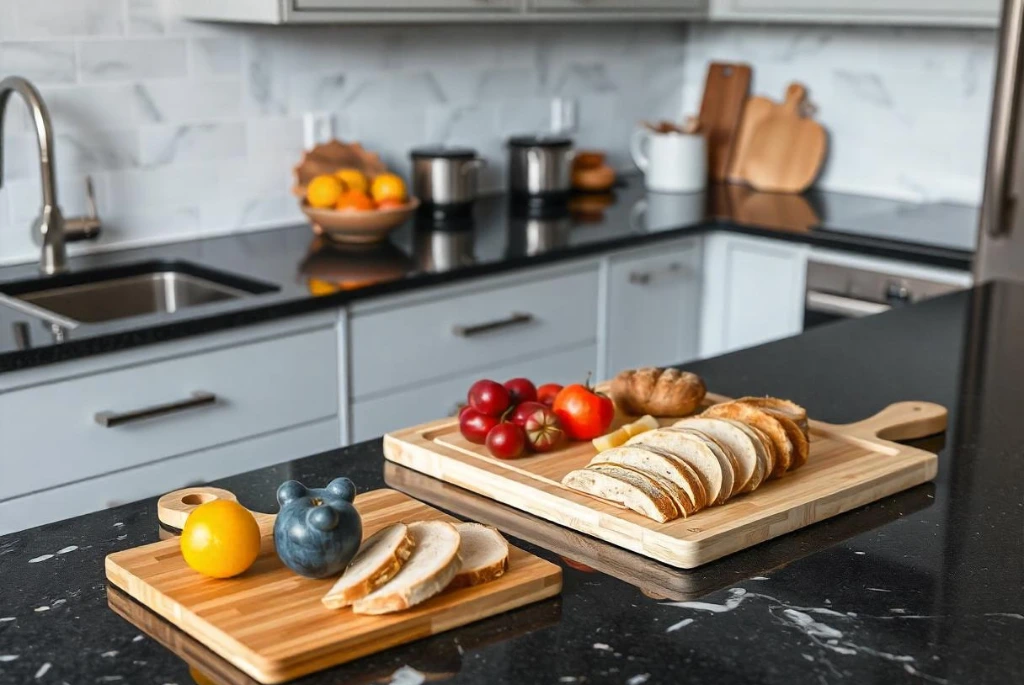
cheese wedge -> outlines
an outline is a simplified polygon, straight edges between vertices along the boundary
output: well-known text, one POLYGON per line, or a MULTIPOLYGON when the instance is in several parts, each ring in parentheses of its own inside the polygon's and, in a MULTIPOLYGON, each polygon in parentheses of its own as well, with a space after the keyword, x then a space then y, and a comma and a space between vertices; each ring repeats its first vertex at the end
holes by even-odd
POLYGON ((333 609, 343 608, 364 597, 394 578, 413 551, 414 541, 409 532, 408 526, 403 523, 395 523, 378 531, 364 541, 355 557, 340 578, 326 595, 321 600, 326 607, 333 609))
POLYGON ((448 589, 464 588, 488 582, 501 576, 507 571, 509 562, 509 546, 503 537, 495 528, 477 523, 457 523, 456 528, 461 538, 459 554, 462 560, 461 568, 449 584, 448 589))
POLYGON ((454 525, 440 521, 422 521, 409 524, 408 531, 414 542, 412 554, 393 578, 370 594, 354 602, 353 611, 359 614, 383 614, 407 609, 431 598, 447 587, 457 573, 461 565, 459 550, 461 539, 454 525))

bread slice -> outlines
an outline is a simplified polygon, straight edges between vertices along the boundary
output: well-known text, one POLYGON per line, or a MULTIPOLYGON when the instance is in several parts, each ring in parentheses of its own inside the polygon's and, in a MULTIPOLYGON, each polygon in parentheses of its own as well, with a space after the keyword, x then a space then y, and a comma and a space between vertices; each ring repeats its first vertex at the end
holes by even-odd
POLYGON ((761 447, 756 438, 726 419, 703 418, 686 418, 674 424, 673 428, 692 428, 711 437, 731 453, 736 463, 736 472, 734 494, 753 490, 761 482, 755 478, 759 463, 757 452, 761 447))
POLYGON ((723 478, 723 489, 722 498, 724 502, 732 497, 738 490, 736 486, 736 475, 739 469, 737 461, 729 449, 723 446, 705 433, 693 428, 679 428, 673 427, 668 430, 678 430, 690 435, 703 442, 709 447, 722 466, 723 478))
POLYGON ((686 517, 695 511, 695 507, 686 492, 670 480, 659 475, 639 468, 607 462, 595 464, 589 467, 595 470, 609 473, 613 475, 623 473, 623 470, 632 472, 652 482, 669 496, 676 508, 678 516, 686 517))
POLYGON ((723 493, 728 494, 723 487, 724 476, 722 464, 719 459, 707 444, 691 434, 676 430, 664 428, 646 432, 628 440, 626 445, 648 445, 665 450, 690 465, 697 474, 707 494, 708 505, 724 503, 723 493))
POLYGON ((667 493, 649 479, 624 469, 617 471, 587 468, 571 471, 563 477, 562 484, 571 489, 620 504, 640 514, 659 522, 664 522, 679 517, 679 511, 667 493))
POLYGON ((412 554, 393 578, 370 594, 353 603, 353 612, 361 614, 383 614, 407 609, 429 599, 446 588, 461 567, 461 559, 459 555, 460 536, 454 525, 440 521, 420 521, 408 525, 409 533, 415 543, 412 554))
POLYGON ((755 455, 755 461, 754 470, 747 488, 743 491, 749 492, 756 489, 769 475, 773 465, 772 446, 770 440, 763 432, 739 421, 731 419, 714 419, 723 421, 734 427, 745 435, 749 440, 755 455))
POLYGON ((495 528, 477 523, 457 523, 456 528, 461 538, 459 554, 462 560, 461 568, 449 584, 448 589, 456 589, 478 585, 498 578, 507 571, 509 560, 509 546, 503 537, 495 528))
POLYGON ((765 396, 767 397, 743 397, 736 401, 750 404, 775 415, 782 415, 796 423, 807 438, 809 434, 808 416, 805 408, 789 400, 765 396))
POLYGON ((414 549, 414 542, 407 525, 403 523, 395 523, 376 532, 363 543, 358 552, 339 579, 321 601, 327 607, 333 609, 343 608, 364 597, 389 581, 397 574, 414 549))
POLYGON ((762 483, 766 480, 771 477, 776 459, 776 454, 774 445, 769 437, 761 430, 748 424, 732 419, 726 419, 734 422, 745 429, 756 437, 761 445, 765 456, 764 472, 761 478, 762 483))
POLYGON ((795 449, 782 422, 789 422, 797 433, 801 432, 793 422, 783 417, 774 416, 751 405, 734 401, 715 405, 707 409, 702 415, 707 418, 728 418, 738 420, 761 430, 769 437, 775 449, 775 462, 771 476, 778 477, 785 473, 793 462, 795 449))
POLYGON ((590 461, 590 466, 603 463, 611 463, 626 466, 643 472, 652 473, 664 478, 686 494, 682 501, 683 515, 689 515, 707 506, 707 495, 699 478, 690 465, 666 451, 649 445, 638 444, 609 449, 599 454, 590 461))

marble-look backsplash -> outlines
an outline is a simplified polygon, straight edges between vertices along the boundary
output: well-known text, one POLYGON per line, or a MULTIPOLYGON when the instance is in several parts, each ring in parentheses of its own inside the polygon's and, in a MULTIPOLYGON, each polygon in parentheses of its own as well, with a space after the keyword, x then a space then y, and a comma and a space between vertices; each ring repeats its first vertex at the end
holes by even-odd
MULTIPOLYGON (((71 253, 266 227, 303 220, 290 193, 291 170, 303 150, 305 113, 328 114, 336 135, 380 152, 388 163, 407 174, 409 148, 431 142, 471 145, 488 159, 484 187, 497 190, 505 186, 504 140, 509 134, 549 130, 553 99, 570 97, 577 103, 578 125, 574 135, 580 145, 608 149, 616 165, 628 168, 627 137, 638 119, 678 116, 683 80, 684 25, 416 26, 233 27, 188 22, 174 16, 174 0, 0 0, 0 75, 22 74, 40 86, 54 119, 60 202, 68 215, 84 211, 84 174, 93 174, 105 231, 99 244, 71 244, 71 253)), ((40 196, 35 141, 22 107, 14 102, 4 136, 6 171, 0 195, 0 263, 39 258, 28 229, 38 210, 40 196)))
POLYGON ((819 186, 834 191, 884 196, 915 201, 943 200, 980 205, 995 66, 997 32, 989 30, 858 27, 723 25, 692 24, 687 35, 685 54, 684 108, 695 112, 702 96, 705 65, 710 60, 746 62, 754 66, 753 92, 782 101, 787 85, 794 80, 804 83, 830 138, 829 156, 819 186))
MULTIPOLYGON (((105 230, 100 242, 71 245, 71 253, 263 228, 303 220, 290 193, 291 169, 303 150, 305 113, 329 120, 338 138, 360 141, 405 174, 411 146, 439 142, 474 146, 489 162, 483 186, 494 191, 505 187, 504 139, 511 134, 549 129, 553 101, 570 98, 576 104, 577 126, 573 134, 579 145, 607 149, 615 166, 629 170, 628 136, 640 119, 679 116, 698 107, 707 60, 744 60, 755 66, 755 91, 780 97, 790 79, 806 82, 831 137, 831 156, 821 184, 830 189, 917 199, 939 198, 978 203, 992 80, 995 33, 989 31, 683 24, 507 26, 401 26, 241 27, 187 22, 176 17, 173 0, 0 0, 0 75, 21 74, 39 84, 55 121, 59 198, 67 215, 85 211, 84 174, 93 175, 105 230)), ((3 140, 6 167, 0 197, 0 263, 37 259, 29 228, 39 206, 38 161, 25 110, 13 100, 3 140)))

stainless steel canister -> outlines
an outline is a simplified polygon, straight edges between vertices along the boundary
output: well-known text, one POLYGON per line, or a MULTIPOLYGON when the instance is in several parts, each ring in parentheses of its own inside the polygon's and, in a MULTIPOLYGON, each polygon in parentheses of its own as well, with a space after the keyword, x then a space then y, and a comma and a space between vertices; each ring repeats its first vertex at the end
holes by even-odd
POLYGON ((479 173, 484 164, 484 160, 478 157, 475 151, 469 148, 443 147, 425 147, 412 150, 410 154, 412 160, 414 193, 424 204, 439 206, 465 205, 474 201, 477 197, 479 182, 479 173))
POLYGON ((509 173, 510 193, 518 195, 538 196, 564 194, 571 190, 571 180, 572 164, 575 154, 571 138, 559 136, 517 136, 509 139, 509 173))

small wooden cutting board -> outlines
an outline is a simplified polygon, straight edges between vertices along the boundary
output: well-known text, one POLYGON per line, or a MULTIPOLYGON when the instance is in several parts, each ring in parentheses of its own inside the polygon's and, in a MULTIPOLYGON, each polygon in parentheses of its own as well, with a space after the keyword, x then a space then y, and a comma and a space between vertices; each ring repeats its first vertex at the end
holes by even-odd
MULTIPOLYGON (((107 555, 105 566, 107 580, 241 670, 262 683, 278 683, 489 617, 560 594, 561 567, 510 545, 509 570, 498 579, 472 587, 446 591, 408 610, 376 616, 354 614, 351 609, 329 610, 320 602, 337 578, 316 580, 300 577, 285 567, 276 555, 273 542, 274 515, 253 512, 262 533, 261 553, 249 571, 228 580, 204 577, 187 566, 181 554, 178 537, 107 555)), ((384 526, 400 521, 435 520, 458 521, 395 490, 382 489, 360 494, 354 503, 362 518, 364 539, 384 526)), ((197 501, 210 492, 194 490, 169 499, 197 501)))
POLYGON ((742 113, 749 91, 752 74, 751 66, 744 64, 712 63, 709 66, 699 117, 701 128, 707 139, 709 176, 715 181, 722 181, 726 179, 735 136, 739 127, 742 113))
POLYGON ((746 179, 741 175, 741 169, 744 167, 754 133, 763 121, 774 113, 780 105, 766 97, 752 96, 747 99, 742 111, 740 123, 735 136, 728 168, 727 180, 736 183, 747 183, 746 179))
POLYGON ((765 105, 757 104, 753 114, 764 117, 747 134, 749 139, 735 170, 737 177, 744 180, 757 190, 765 192, 800 193, 809 188, 816 178, 824 161, 827 149, 827 136, 822 126, 802 113, 807 91, 801 84, 795 83, 788 87, 785 103, 765 114, 765 105))

